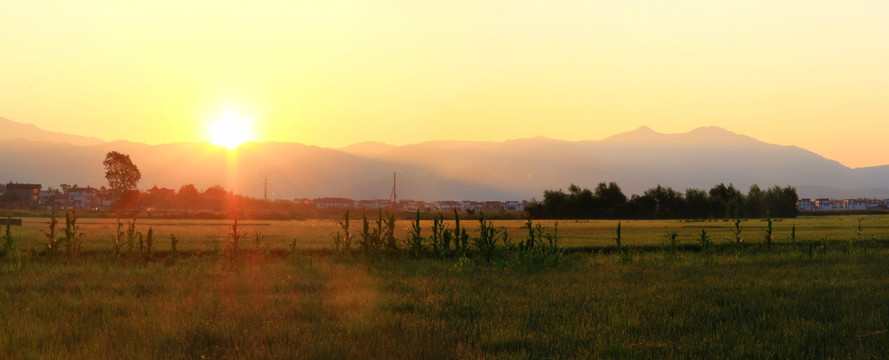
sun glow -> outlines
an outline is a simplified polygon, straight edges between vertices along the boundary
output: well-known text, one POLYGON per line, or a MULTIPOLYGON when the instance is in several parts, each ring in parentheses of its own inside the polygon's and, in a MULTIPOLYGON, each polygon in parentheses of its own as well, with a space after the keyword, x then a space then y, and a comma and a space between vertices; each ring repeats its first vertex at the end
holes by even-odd
POLYGON ((217 121, 210 124, 208 130, 209 141, 215 145, 225 147, 230 150, 234 149, 243 143, 252 140, 252 122, 237 116, 231 112, 227 112, 217 121))

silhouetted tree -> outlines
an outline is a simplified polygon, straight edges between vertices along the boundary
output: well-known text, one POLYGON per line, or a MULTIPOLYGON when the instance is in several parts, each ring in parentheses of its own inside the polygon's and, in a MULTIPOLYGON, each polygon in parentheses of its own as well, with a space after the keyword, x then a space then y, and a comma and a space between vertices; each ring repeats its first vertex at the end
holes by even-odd
POLYGON ((790 186, 783 188, 775 186, 763 192, 757 185, 751 186, 750 191, 746 196, 731 185, 720 184, 714 187, 708 192, 698 189, 687 189, 684 195, 671 188, 658 185, 645 191, 643 195, 632 195, 628 200, 615 182, 607 183, 600 183, 594 192, 573 184, 569 185, 569 192, 545 190, 543 202, 533 201, 524 209, 530 216, 536 218, 640 218, 722 218, 739 216, 756 217, 765 217, 767 212, 776 217, 794 217, 798 215, 797 204, 798 199, 795 188, 790 186))
POLYGON ((187 210, 194 209, 198 207, 198 202, 200 198, 200 194, 196 187, 192 184, 182 185, 177 193, 177 197, 183 208, 187 210))
POLYGON ((119 200, 123 193, 129 190, 135 190, 139 181, 141 178, 141 174, 139 170, 131 160, 129 156, 115 151, 112 151, 107 153, 103 163, 106 171, 105 176, 113 193, 115 200, 119 200))

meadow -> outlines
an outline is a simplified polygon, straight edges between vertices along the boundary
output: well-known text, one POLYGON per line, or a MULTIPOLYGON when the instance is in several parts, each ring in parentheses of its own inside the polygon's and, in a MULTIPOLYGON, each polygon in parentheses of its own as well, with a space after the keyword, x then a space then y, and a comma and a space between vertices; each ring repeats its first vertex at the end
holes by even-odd
MULTIPOLYGON (((252 251, 248 241, 243 254, 234 260, 221 255, 232 223, 223 221, 136 220, 137 231, 155 231, 157 255, 148 261, 113 255, 111 237, 117 229, 116 220, 79 219, 85 247, 80 256, 38 256, 47 219, 31 218, 11 230, 18 250, 0 261, 0 358, 19 358, 413 358, 886 358, 889 354, 889 216, 833 216, 774 220, 772 248, 764 246, 765 220, 741 221, 743 246, 734 245, 733 221, 621 221, 624 252, 615 251, 616 221, 559 221, 558 232, 564 252, 557 264, 527 265, 504 253, 489 263, 477 255, 415 258, 403 253, 345 254, 332 250, 331 239, 338 229, 336 221, 246 221, 240 224, 245 233, 261 232, 268 251, 252 251), (700 230, 705 228, 717 246, 705 252, 696 247, 700 230), (665 233, 675 231, 680 245, 676 251, 665 245, 665 233), (179 239, 179 257, 170 254, 169 234, 179 239)), ((495 221, 496 227, 508 229, 514 241, 527 236, 520 221, 495 221)), ((397 237, 406 240, 411 224, 399 221, 397 237)), ((478 231, 478 221, 463 221, 472 235, 478 231)), ((427 236, 432 222, 420 222, 427 236)), ((556 222, 540 222, 551 232, 556 222)), ((355 231, 362 224, 352 219, 355 231)))

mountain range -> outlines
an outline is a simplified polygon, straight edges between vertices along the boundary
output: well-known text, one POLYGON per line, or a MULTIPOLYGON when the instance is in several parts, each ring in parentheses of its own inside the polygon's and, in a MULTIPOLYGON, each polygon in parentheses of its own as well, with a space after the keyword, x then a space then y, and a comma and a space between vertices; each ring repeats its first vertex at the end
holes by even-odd
POLYGON ((163 187, 176 189, 187 183, 203 189, 217 184, 249 196, 262 197, 266 178, 270 198, 346 197, 356 199, 388 199, 393 183, 393 173, 397 173, 397 192, 400 199, 437 200, 519 200, 541 197, 544 190, 566 189, 572 183, 585 187, 593 187, 600 182, 616 181, 626 194, 639 194, 656 185, 669 186, 681 191, 690 188, 708 189, 719 183, 731 183, 744 192, 753 183, 762 187, 794 185, 801 197, 853 198, 858 197, 889 198, 889 165, 852 169, 799 147, 770 144, 716 127, 704 127, 680 134, 662 134, 645 127, 597 141, 563 141, 540 137, 497 142, 433 141, 401 146, 372 142, 361 143, 337 149, 282 142, 247 143, 232 151, 206 143, 177 143, 153 145, 123 141, 106 142, 98 139, 42 130, 34 126, 0 118, 0 182, 39 183, 57 188, 60 183, 97 186, 106 185, 102 162, 107 152, 116 151, 129 155, 142 173, 140 188, 163 187))

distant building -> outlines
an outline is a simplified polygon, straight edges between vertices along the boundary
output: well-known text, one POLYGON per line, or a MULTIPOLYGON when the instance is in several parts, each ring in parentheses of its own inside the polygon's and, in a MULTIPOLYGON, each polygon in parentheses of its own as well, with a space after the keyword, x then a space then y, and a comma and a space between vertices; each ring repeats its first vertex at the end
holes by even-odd
POLYGON ((40 184, 22 184, 9 182, 11 183, 6 184, 6 190, 1 200, 3 204, 1 206, 8 209, 27 209, 38 208, 40 204, 40 196, 42 185, 40 184))
POLYGON ((507 210, 518 211, 524 211, 527 202, 525 201, 506 201, 504 204, 504 208, 507 210))
POLYGON ((49 189, 40 191, 40 207, 44 209, 62 209, 65 201, 64 196, 60 191, 50 188, 49 189))
POLYGON ((67 196, 67 206, 71 209, 77 210, 80 209, 98 209, 102 204, 101 194, 99 190, 88 186, 85 188, 69 188, 67 196))
POLYGON ((829 210, 835 210, 836 207, 833 202, 832 199, 825 198, 815 199, 815 206, 816 210, 820 210, 824 211, 829 210))
POLYGON ((317 209, 346 209, 355 208, 357 204, 354 200, 349 199, 345 198, 320 198, 312 200, 317 209))
POLYGON ((479 201, 472 201, 464 200, 461 205, 461 209, 465 211, 472 211, 479 210, 483 208, 483 203, 479 201))
POLYGON ((359 208, 366 209, 386 209, 391 208, 391 203, 388 199, 386 200, 377 199, 375 200, 360 200, 358 206, 359 208))
POLYGON ((414 212, 418 210, 425 210, 425 203, 422 201, 420 201, 409 199, 405 200, 399 200, 398 205, 402 210, 414 212))
POLYGON ((454 210, 461 209, 462 203, 458 201, 435 201, 433 204, 433 208, 440 211, 450 211, 454 210))
POLYGON ((866 210, 868 206, 868 202, 866 200, 856 199, 851 199, 849 200, 844 200, 844 206, 846 210, 866 210))
POLYGON ((808 198, 803 198, 798 201, 798 209, 801 211, 812 211, 816 210, 815 202, 808 198))

